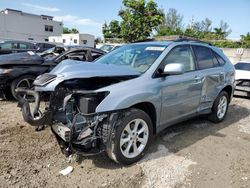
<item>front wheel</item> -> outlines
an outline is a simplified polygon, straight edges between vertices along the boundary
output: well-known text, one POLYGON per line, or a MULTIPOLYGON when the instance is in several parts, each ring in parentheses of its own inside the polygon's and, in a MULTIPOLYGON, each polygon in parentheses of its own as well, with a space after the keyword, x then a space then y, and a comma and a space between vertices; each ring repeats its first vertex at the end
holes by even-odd
POLYGON ((227 92, 223 91, 217 96, 217 97, 214 103, 212 108, 212 112, 209 117, 209 121, 210 120, 215 123, 218 123, 223 121, 227 113, 229 102, 229 97, 227 92))
MULTIPOLYGON (((15 90, 18 88, 26 89, 30 89, 32 86, 33 82, 35 79, 35 77, 30 75, 26 75, 22 76, 18 78, 11 83, 11 90, 12 96, 16 99, 18 98, 17 94, 15 90)), ((28 98, 28 97, 24 95, 20 97, 27 98, 28 98)))
POLYGON ((152 138, 153 134, 153 129, 152 122, 149 116, 144 111, 137 109, 130 109, 129 111, 125 112, 124 116, 117 122, 116 127, 115 134, 115 138, 111 139, 110 148, 107 152, 111 159, 118 163, 127 164, 131 164, 137 161, 144 156, 147 149, 152 138))

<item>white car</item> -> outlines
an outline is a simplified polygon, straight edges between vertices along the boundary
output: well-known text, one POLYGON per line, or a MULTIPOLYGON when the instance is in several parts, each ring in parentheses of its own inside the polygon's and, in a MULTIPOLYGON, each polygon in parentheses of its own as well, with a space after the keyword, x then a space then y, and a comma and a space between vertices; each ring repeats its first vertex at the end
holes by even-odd
POLYGON ((236 76, 235 74, 236 86, 236 94, 238 94, 250 97, 250 62, 237 62, 239 63, 235 64, 236 76))

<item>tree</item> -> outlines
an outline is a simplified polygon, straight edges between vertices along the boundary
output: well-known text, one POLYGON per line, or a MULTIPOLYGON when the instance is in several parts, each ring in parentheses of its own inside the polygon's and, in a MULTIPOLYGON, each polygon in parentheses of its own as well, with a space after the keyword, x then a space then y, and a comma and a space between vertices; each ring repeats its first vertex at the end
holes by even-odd
POLYGON ((66 27, 63 27, 63 34, 77 33, 79 33, 79 31, 75 28, 70 29, 66 27))
POLYGON ((112 20, 109 25, 109 29, 111 37, 112 38, 121 38, 121 28, 119 23, 120 22, 116 20, 112 20))
POLYGON ((183 16, 180 14, 178 14, 176 9, 170 8, 167 13, 164 22, 165 20, 164 26, 168 28, 170 28, 174 31, 179 30, 177 29, 182 29, 183 27, 182 20, 183 22, 183 16))
POLYGON ((246 48, 250 48, 250 32, 249 32, 245 35, 241 35, 241 40, 242 46, 240 47, 246 48))
POLYGON ((107 38, 111 38, 111 37, 110 33, 109 28, 106 22, 105 22, 102 27, 102 32, 105 39, 107 38))
POLYGON ((206 20, 202 20, 201 23, 201 28, 202 32, 206 32, 207 33, 212 31, 212 29, 211 24, 212 26, 212 21, 210 19, 206 18, 204 19, 206 20))
POLYGON ((229 29, 229 25, 225 22, 222 20, 221 19, 219 26, 220 27, 214 28, 215 33, 218 37, 218 39, 226 39, 226 38, 232 31, 233 30, 229 29))
POLYGON ((176 9, 170 8, 167 13, 164 19, 163 24, 159 27, 158 31, 158 35, 160 36, 171 35, 182 35, 183 33, 182 28, 183 30, 183 23, 182 25, 183 17, 181 14, 178 14, 176 9))
POLYGON ((160 9, 159 10, 157 4, 152 0, 147 1, 149 2, 145 2, 145 0, 123 0, 124 9, 123 7, 123 9, 119 11, 119 15, 122 19, 121 26, 121 34, 125 42, 131 42, 139 40, 143 40, 150 36, 150 35, 154 29, 155 30, 159 25, 163 23, 164 16, 163 12, 160 9))

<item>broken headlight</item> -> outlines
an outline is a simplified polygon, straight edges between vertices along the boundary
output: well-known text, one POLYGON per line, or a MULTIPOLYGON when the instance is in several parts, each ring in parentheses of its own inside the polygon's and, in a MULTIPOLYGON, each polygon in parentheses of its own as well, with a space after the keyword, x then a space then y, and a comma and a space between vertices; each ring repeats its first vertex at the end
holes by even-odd
POLYGON ((45 74, 38 76, 34 82, 33 84, 36 86, 44 86, 53 81, 57 78, 57 76, 52 74, 45 74))
POLYGON ((102 101, 109 93, 110 92, 100 92, 98 93, 93 93, 79 94, 78 97, 78 105, 80 112, 86 114, 95 113, 95 111, 97 107, 102 101))

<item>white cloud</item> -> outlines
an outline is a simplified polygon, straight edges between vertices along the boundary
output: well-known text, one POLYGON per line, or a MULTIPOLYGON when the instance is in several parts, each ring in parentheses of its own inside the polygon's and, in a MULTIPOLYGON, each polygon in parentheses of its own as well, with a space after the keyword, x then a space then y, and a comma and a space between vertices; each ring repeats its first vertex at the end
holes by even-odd
POLYGON ((101 27, 102 24, 95 21, 91 19, 87 18, 81 18, 77 16, 70 15, 67 15, 63 16, 56 16, 55 15, 54 20, 58 21, 62 21, 67 24, 67 23, 72 25, 76 25, 77 27, 77 25, 88 26, 92 26, 101 27))
POLYGON ((27 3, 23 3, 23 5, 28 7, 36 9, 41 11, 52 12, 58 12, 61 10, 59 8, 53 7, 47 7, 34 4, 27 3))

